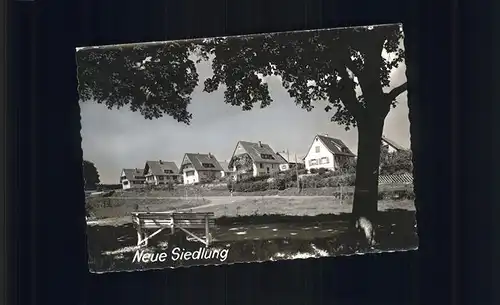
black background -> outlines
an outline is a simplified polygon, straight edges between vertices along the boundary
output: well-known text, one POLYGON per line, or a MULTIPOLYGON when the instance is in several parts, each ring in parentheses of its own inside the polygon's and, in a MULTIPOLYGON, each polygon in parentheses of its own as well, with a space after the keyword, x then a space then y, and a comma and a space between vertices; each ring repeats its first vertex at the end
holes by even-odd
POLYGON ((9 2, 14 16, 11 20, 10 101, 7 116, 9 123, 9 181, 11 209, 9 213, 12 246, 9 255, 11 304, 193 304, 197 305, 224 304, 251 305, 276 304, 493 304, 491 284, 493 255, 490 247, 495 220, 491 209, 493 185, 499 181, 492 176, 492 168, 500 168, 493 160, 492 127, 488 118, 492 113, 491 30, 479 23, 479 19, 488 20, 487 10, 478 10, 480 1, 473 1, 470 7, 448 1, 355 0, 350 1, 290 0, 186 1, 134 0, 36 0, 32 2, 9 2), (84 200, 82 191, 80 129, 74 48, 78 46, 240 34, 386 23, 404 22, 408 55, 413 150, 417 156, 415 188, 418 196, 420 247, 419 252, 410 252, 314 260, 97 275, 90 275, 87 270, 85 243, 84 200))

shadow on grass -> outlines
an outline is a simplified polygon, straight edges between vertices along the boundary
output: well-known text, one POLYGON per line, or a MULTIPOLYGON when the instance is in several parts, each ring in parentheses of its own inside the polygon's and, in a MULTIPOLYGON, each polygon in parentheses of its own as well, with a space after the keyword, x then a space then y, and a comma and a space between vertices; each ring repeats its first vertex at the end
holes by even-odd
MULTIPOLYGON (((223 216, 216 219, 216 224, 224 226, 229 225, 267 224, 272 223, 309 223, 313 220, 315 222, 320 222, 327 221, 325 222, 338 221, 348 221, 352 218, 350 213, 341 213, 339 214, 323 214, 312 216, 298 216, 274 214, 268 215, 264 214, 239 216, 235 217, 229 217, 223 216)), ((405 209, 393 209, 378 213, 377 222, 382 223, 388 222, 392 219, 397 219, 400 221, 404 219, 410 222, 415 222, 415 215, 414 211, 409 211, 405 209)))
MULTIPOLYGON (((348 227, 351 214, 306 216, 268 215, 233 217, 224 217, 216 219, 216 227, 212 232, 214 241, 209 249, 230 249, 227 258, 223 261, 218 259, 174 261, 170 258, 165 261, 145 264, 132 262, 136 249, 136 232, 131 224, 118 227, 112 226, 89 226, 87 230, 88 238, 89 266, 92 271, 99 272, 133 270, 233 263, 334 256, 351 254, 414 249, 418 247, 415 211, 399 210, 382 211, 377 221, 377 245, 371 248, 366 245, 360 233, 348 227)), ((175 247, 189 251, 195 251, 205 246, 199 243, 188 241, 184 233, 180 232, 173 235, 163 232, 152 238, 147 248, 140 249, 149 252, 165 252, 168 256, 175 247)))

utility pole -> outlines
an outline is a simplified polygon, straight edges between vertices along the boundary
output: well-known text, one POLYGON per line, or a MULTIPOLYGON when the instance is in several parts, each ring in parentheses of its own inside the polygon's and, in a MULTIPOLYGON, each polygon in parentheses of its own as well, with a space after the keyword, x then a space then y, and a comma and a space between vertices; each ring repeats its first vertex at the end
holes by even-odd
POLYGON ((299 178, 298 169, 297 156, 295 153, 295 168, 297 179, 297 186, 299 193, 300 191, 300 182, 299 178))

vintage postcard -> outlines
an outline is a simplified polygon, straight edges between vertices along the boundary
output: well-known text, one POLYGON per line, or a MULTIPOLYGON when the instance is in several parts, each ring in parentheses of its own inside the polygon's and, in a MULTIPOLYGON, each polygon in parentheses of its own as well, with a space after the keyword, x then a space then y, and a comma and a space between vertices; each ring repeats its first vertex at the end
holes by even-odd
POLYGON ((262 34, 256 35, 79 48, 76 52, 82 125, 83 170, 85 181, 87 233, 90 271, 97 273, 326 257, 366 253, 418 249, 418 239, 414 200, 412 159, 403 28, 401 24, 262 34))

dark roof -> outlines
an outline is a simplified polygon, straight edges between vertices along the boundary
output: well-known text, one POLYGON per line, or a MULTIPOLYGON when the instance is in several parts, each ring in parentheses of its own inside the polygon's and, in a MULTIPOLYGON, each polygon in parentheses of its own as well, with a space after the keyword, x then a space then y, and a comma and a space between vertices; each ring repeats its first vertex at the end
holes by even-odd
POLYGON ((228 172, 233 171, 229 169, 229 162, 225 161, 221 161, 223 162, 219 162, 220 166, 222 167, 225 172, 228 172))
POLYGON ((271 147, 267 144, 261 143, 256 143, 244 141, 238 141, 237 148, 239 143, 254 162, 265 163, 269 163, 280 164, 287 163, 282 157, 275 153, 271 147), (260 156, 263 154, 271 155, 275 159, 265 159, 260 156))
POLYGON ((223 171, 223 169, 219 163, 214 155, 210 154, 188 153, 186 153, 182 163, 181 165, 181 169, 182 171, 184 165, 185 165, 184 161, 187 157, 191 162, 195 170, 199 171, 200 170, 219 171, 223 171), (205 164, 203 163, 213 164, 214 167, 210 168, 205 167, 201 164, 205 164))
POLYGON ((355 157, 355 156, 345 144, 339 139, 334 138, 322 135, 317 135, 317 136, 320 140, 327 148, 332 154, 337 155, 342 155, 346 156, 355 157))
POLYGON ((178 167, 177 166, 174 162, 160 160, 158 161, 146 161, 146 164, 143 173, 147 175, 148 169, 151 169, 152 174, 156 176, 169 175, 177 175, 179 171, 178 167), (171 174, 167 174, 163 171, 168 170, 172 171, 172 173, 171 174))
POLYGON ((303 159, 305 158, 304 156, 294 153, 278 152, 277 154, 283 158, 287 163, 304 163, 303 159), (295 156, 298 159, 296 160, 295 161, 295 156))
POLYGON ((132 181, 138 181, 146 179, 144 177, 143 170, 139 169, 123 169, 122 173, 124 173, 127 180, 132 181), (136 178, 138 177, 143 177, 141 178, 136 178))
POLYGON ((395 149, 398 150, 406 150, 405 148, 393 141, 384 136, 382 136, 382 141, 391 146, 395 149))

